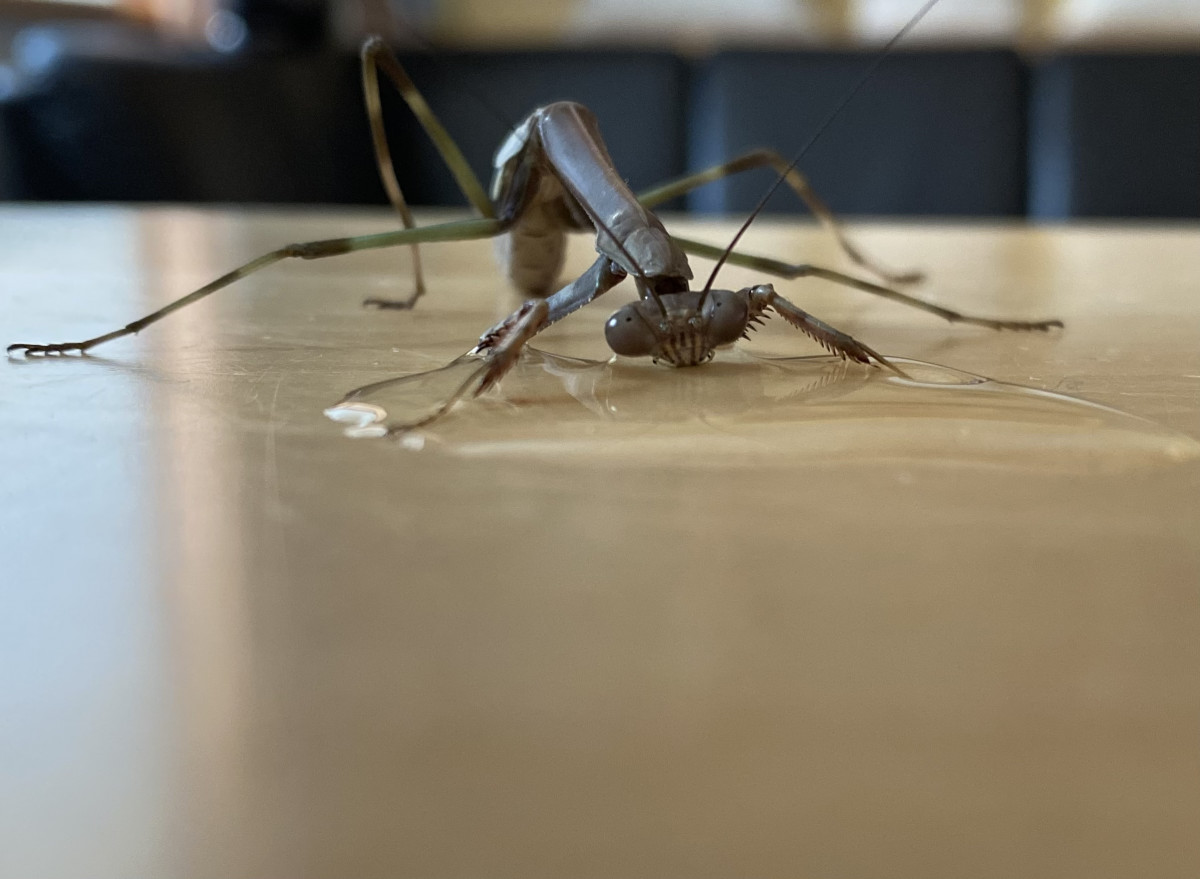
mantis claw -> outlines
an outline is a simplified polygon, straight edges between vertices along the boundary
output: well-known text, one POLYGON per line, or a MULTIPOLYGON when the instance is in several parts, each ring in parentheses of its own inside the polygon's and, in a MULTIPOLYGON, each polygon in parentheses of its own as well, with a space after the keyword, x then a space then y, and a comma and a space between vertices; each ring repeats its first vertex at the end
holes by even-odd
POLYGON ((406 299, 393 299, 374 297, 365 298, 362 302, 362 306, 366 308, 375 308, 381 310, 412 310, 423 294, 423 291, 416 291, 406 299))
POLYGON ((18 352, 26 357, 35 356, 43 356, 62 355, 76 352, 82 355, 86 352, 88 346, 84 343, 63 343, 45 344, 15 343, 7 347, 6 352, 10 356, 18 352))
POLYGON ((460 399, 480 396, 496 384, 516 363, 524 345, 546 325, 549 308, 545 300, 532 300, 525 303, 506 319, 486 332, 475 347, 466 356, 479 355, 482 360, 481 365, 434 411, 418 421, 390 426, 385 436, 398 438, 434 422, 446 415, 460 399))

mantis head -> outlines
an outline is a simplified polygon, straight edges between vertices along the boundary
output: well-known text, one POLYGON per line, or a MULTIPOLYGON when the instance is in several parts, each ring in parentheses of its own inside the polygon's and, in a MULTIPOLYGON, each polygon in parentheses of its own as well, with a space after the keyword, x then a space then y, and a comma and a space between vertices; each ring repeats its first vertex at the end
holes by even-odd
POLYGON ((733 343, 745 333, 750 319, 750 288, 738 291, 719 290, 678 292, 660 294, 657 302, 644 299, 628 304, 614 313, 605 324, 606 341, 617 355, 634 357, 648 356, 673 366, 691 366, 705 363, 713 357, 717 348, 733 343))

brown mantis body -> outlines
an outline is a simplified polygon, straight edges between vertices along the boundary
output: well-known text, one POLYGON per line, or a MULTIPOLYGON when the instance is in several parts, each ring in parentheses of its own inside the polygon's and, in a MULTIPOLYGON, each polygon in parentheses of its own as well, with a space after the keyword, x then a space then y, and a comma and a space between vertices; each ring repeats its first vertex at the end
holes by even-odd
POLYGON ((113 339, 136 333, 179 309, 284 258, 322 258, 373 248, 413 244, 416 285, 413 295, 402 302, 367 300, 380 307, 411 308, 425 291, 416 244, 503 236, 499 250, 510 281, 529 298, 510 316, 484 333, 472 351, 480 366, 447 402, 419 425, 434 420, 465 395, 483 393, 514 365, 523 346, 537 333, 600 296, 628 276, 633 276, 640 299, 618 310, 606 323, 606 341, 619 356, 646 356, 675 367, 707 363, 717 349, 746 336, 771 310, 839 356, 896 369, 881 354, 787 301, 768 283, 733 291, 712 289, 713 275, 703 290, 693 290, 686 252, 718 258, 718 268, 727 261, 785 278, 820 277, 926 310, 949 320, 1000 329, 1046 330, 1060 321, 1009 321, 968 316, 900 292, 895 286, 917 279, 915 274, 893 274, 879 269, 850 244, 827 209, 790 162, 770 151, 759 151, 635 196, 613 166, 593 115, 582 105, 563 101, 537 109, 510 133, 497 152, 491 199, 485 193, 459 151, 392 54, 381 41, 372 38, 363 48, 364 91, 382 180, 405 228, 394 232, 289 245, 259 257, 170 304, 123 327, 82 342, 10 345, 7 350, 28 355, 84 352, 113 339), (881 277, 882 284, 812 265, 790 264, 671 236, 651 207, 717 178, 767 164, 781 173, 775 185, 786 182, 835 236, 850 260, 881 277), (395 178, 382 124, 376 70, 389 76, 436 144, 480 218, 416 228, 395 178), (562 266, 566 232, 585 230, 596 234, 597 259, 581 276, 551 293, 562 266))

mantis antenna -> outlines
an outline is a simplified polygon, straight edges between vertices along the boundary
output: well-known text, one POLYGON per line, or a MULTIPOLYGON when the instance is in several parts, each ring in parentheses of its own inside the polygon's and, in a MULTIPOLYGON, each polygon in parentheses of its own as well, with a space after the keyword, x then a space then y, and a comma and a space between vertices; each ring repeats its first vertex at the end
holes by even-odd
POLYGON ((739 229, 715 265, 705 285, 697 309, 701 308, 719 272, 744 234, 763 209, 766 203, 784 181, 787 175, 819 139, 870 79, 895 47, 940 0, 928 0, 917 12, 885 45, 839 102, 825 118, 808 140, 795 155, 787 166, 776 178, 739 229))

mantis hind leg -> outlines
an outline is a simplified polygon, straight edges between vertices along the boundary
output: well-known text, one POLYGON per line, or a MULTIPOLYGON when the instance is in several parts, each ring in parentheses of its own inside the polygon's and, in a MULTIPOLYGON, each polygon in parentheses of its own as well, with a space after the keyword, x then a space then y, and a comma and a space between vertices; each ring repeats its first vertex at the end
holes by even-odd
MULTIPOLYGON (((364 91, 380 173, 385 188, 405 228, 393 232, 291 244, 255 258, 209 283, 118 329, 79 342, 39 343, 14 343, 6 348, 9 354, 20 352, 30 355, 56 355, 74 352, 83 353, 106 342, 137 333, 173 313, 264 268, 289 258, 316 259, 340 255, 360 250, 495 237, 511 227, 511 219, 498 219, 494 208, 461 152, 424 100, 393 54, 380 39, 372 37, 362 48, 362 70, 364 91), (411 217, 397 181, 383 128, 377 74, 381 69, 395 85, 437 147, 465 194, 480 214, 480 218, 417 228, 411 217)), ((384 307, 410 308, 425 290, 418 261, 416 265, 417 283, 413 296, 401 303, 370 299, 366 302, 384 307)))
MULTIPOLYGON (((429 106, 390 48, 378 37, 370 37, 364 43, 360 54, 362 86, 378 171, 385 190, 405 229, 415 229, 416 225, 398 182, 383 122, 378 76, 380 70, 390 80, 434 144, 464 194, 483 218, 494 218, 495 211, 481 184, 456 144, 429 106)), ((418 245, 414 242, 411 246, 413 256, 414 290, 410 296, 401 300, 369 298, 363 304, 382 308, 411 309, 426 291, 418 245)))
MULTIPOLYGON (((728 255, 727 263, 753 269, 785 279, 794 279, 806 277, 818 277, 934 314, 952 323, 965 323, 999 330, 1028 331, 1044 331, 1064 326, 1058 319, 1027 321, 988 318, 970 315, 915 297, 892 288, 826 268, 809 264, 791 264, 770 258, 734 251, 728 255)), ((717 260, 724 252, 724 248, 672 235, 676 243, 687 253, 717 260)))
POLYGON ((362 250, 383 248, 421 243, 456 241, 493 237, 505 230, 505 222, 492 218, 480 218, 376 234, 292 244, 255 258, 198 289, 123 327, 83 341, 45 344, 17 343, 7 346, 8 354, 19 352, 38 355, 53 355, 74 352, 83 353, 96 346, 112 340, 137 333, 173 313, 268 266, 289 258, 318 259, 342 255, 362 250))
POLYGON ((841 249, 850 261, 880 278, 889 284, 910 284, 923 280, 923 273, 919 271, 896 272, 885 268, 862 252, 848 237, 834 214, 813 189, 805 177, 793 167, 790 161, 774 150, 761 149, 752 151, 720 165, 682 177, 640 193, 638 197, 642 204, 649 207, 671 200, 701 186, 749 170, 769 166, 784 177, 784 181, 801 199, 812 213, 833 236, 841 249))

